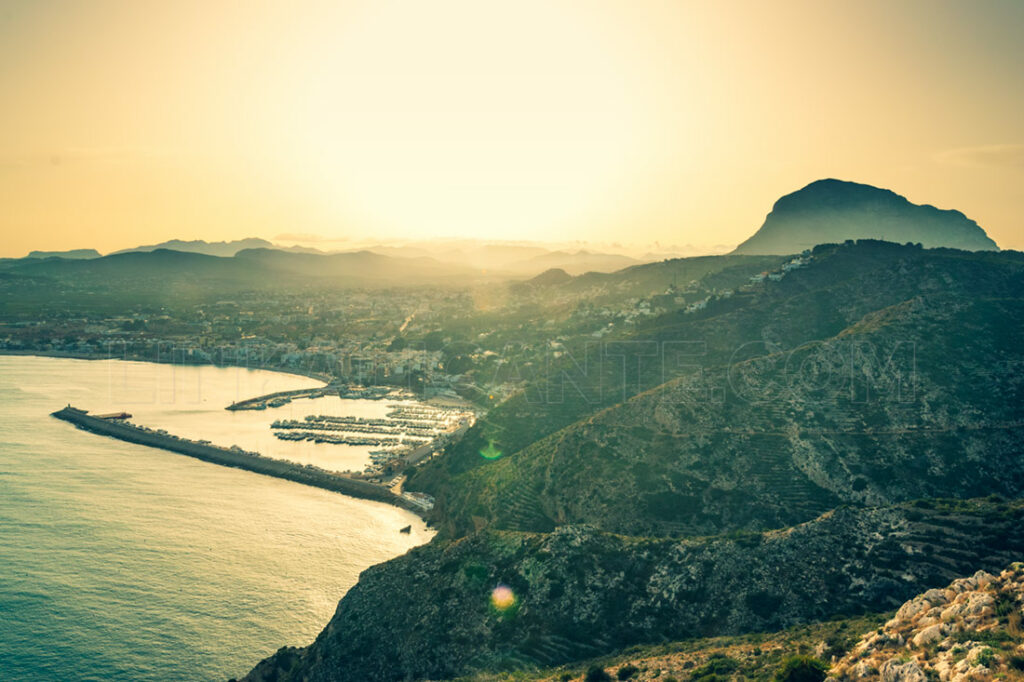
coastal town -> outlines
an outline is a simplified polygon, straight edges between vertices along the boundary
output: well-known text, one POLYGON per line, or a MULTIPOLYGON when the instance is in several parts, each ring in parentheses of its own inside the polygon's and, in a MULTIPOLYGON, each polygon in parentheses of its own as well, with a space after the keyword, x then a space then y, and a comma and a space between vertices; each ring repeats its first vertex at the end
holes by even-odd
MULTIPOLYGON (((96 305, 101 287, 70 279, 62 282, 69 302, 56 308, 36 295, 27 282, 0 278, 0 353, 131 360, 192 365, 233 366, 303 374, 359 392, 349 397, 383 397, 391 389, 401 389, 420 398, 463 399, 485 410, 517 392, 552 363, 595 340, 612 339, 642 328, 663 314, 679 314, 697 318, 737 307, 766 286, 779 283, 789 273, 810 263, 814 256, 807 252, 796 257, 748 259, 739 267, 707 278, 680 260, 651 264, 661 269, 659 276, 591 273, 573 279, 564 273, 484 289, 432 287, 373 290, 314 289, 285 285, 275 288, 229 292, 203 290, 195 300, 166 298, 151 302, 140 292, 126 293, 110 283, 110 294, 123 298, 122 305, 96 305)), ((262 407, 282 405, 295 396, 269 397, 262 407)))

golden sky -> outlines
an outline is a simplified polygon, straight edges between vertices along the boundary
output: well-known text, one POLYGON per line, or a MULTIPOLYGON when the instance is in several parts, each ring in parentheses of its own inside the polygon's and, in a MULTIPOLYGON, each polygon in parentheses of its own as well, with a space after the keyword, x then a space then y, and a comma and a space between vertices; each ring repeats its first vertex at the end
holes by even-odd
POLYGON ((354 239, 466 236, 510 240, 585 240, 639 244, 736 244, 757 229, 775 199, 821 177, 835 177, 888 187, 917 202, 959 209, 979 222, 1002 247, 1024 248, 1024 2, 1017 0, 730 1, 462 0, 344 2, 340 0, 0 0, 0 256, 23 256, 28 250, 91 247, 104 251, 174 238, 218 240, 299 232, 354 239))

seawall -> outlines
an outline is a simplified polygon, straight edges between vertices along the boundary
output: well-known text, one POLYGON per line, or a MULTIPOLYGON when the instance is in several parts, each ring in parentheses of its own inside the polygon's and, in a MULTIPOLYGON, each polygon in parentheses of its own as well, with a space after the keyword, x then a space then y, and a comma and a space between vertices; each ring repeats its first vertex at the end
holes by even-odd
POLYGON ((200 443, 113 420, 99 418, 70 406, 54 412, 51 416, 71 423, 84 430, 129 442, 166 450, 212 463, 246 470, 340 493, 354 497, 387 503, 420 514, 424 512, 411 502, 393 493, 385 487, 319 469, 236 450, 200 443))

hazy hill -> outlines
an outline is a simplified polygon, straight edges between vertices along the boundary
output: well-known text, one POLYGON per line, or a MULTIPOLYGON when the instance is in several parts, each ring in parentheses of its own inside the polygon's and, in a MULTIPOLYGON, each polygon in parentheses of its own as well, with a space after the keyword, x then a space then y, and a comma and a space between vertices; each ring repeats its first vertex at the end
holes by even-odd
POLYGON ((956 210, 942 210, 930 205, 916 205, 892 191, 862 184, 831 179, 815 181, 800 190, 778 199, 759 231, 735 248, 734 254, 795 254, 822 243, 838 243, 851 239, 879 239, 901 243, 920 243, 927 247, 947 247, 968 250, 997 250, 997 246, 974 221, 956 210))
POLYGON ((323 287, 360 288, 466 284, 482 276, 477 272, 425 258, 396 258, 369 253, 311 254, 270 249, 247 249, 230 258, 166 249, 134 251, 90 259, 17 259, 3 262, 0 267, 18 293, 9 300, 20 305, 59 305, 70 295, 81 304, 91 301, 101 305, 147 301, 218 299, 228 292, 314 285, 323 287))
POLYGON ((64 251, 44 251, 34 250, 30 252, 26 258, 30 258, 39 259, 57 257, 55 258, 74 259, 85 259, 98 258, 101 254, 94 249, 76 249, 64 251))
POLYGON ((377 254, 370 251, 347 252, 331 254, 313 254, 290 252, 273 249, 248 249, 239 252, 234 258, 239 262, 301 277, 327 279, 356 286, 398 286, 432 282, 439 283, 468 282, 480 275, 475 270, 441 262, 427 257, 402 258, 377 254))
POLYGON ((9 270, 18 274, 55 277, 60 279, 71 278, 82 281, 92 281, 114 285, 124 283, 159 280, 171 282, 179 279, 197 281, 209 279, 222 280, 256 280, 250 268, 232 259, 196 253, 165 249, 157 249, 152 251, 125 252, 86 260, 49 259, 40 261, 27 259, 9 264, 9 270))
POLYGON ((586 272, 560 284, 560 289, 568 292, 592 294, 595 298, 648 296, 655 293, 663 293, 671 286, 684 293, 691 284, 700 283, 717 288, 732 288, 748 281, 752 275, 779 267, 786 260, 777 256, 751 256, 730 255, 726 256, 700 256, 667 260, 633 265, 614 272, 586 272))
POLYGON ((381 254, 406 257, 427 256, 442 262, 498 272, 511 277, 532 277, 550 269, 564 269, 570 274, 580 274, 586 272, 611 272, 641 262, 625 255, 582 250, 576 251, 554 250, 536 245, 478 243, 468 239, 431 245, 427 244, 414 244, 402 246, 369 246, 366 250, 381 254))
POLYGON ((566 271, 560 268, 551 268, 525 282, 524 284, 533 287, 546 287, 564 284, 573 278, 566 271))
POLYGON ((584 250, 574 252, 556 251, 539 254, 522 260, 506 264, 503 269, 516 274, 534 274, 555 268, 564 270, 568 273, 576 275, 588 272, 613 272, 632 265, 636 265, 639 261, 624 255, 593 252, 584 250))

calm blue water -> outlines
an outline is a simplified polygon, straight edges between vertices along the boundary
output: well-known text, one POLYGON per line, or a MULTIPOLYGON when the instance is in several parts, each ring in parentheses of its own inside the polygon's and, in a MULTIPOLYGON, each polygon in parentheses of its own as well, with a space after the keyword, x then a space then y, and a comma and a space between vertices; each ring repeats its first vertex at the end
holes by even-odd
POLYGON ((428 540, 430 535, 418 518, 401 510, 90 434, 47 415, 67 403, 93 410, 126 409, 146 424, 145 414, 169 417, 186 410, 195 429, 206 423, 219 434, 232 415, 221 408, 232 400, 265 391, 310 386, 309 379, 235 369, 163 367, 146 364, 0 356, 0 680, 221 680, 240 675, 282 645, 306 645, 316 636, 360 571, 428 540), (412 524, 412 535, 398 534, 399 527, 412 524), (189 391, 167 391, 180 381, 189 391))

